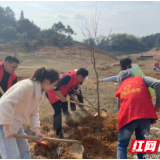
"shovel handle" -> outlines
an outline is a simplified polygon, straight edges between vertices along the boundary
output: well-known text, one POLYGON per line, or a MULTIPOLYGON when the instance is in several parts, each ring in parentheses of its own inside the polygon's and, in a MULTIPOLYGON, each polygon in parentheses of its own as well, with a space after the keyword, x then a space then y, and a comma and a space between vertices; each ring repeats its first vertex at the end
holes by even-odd
MULTIPOLYGON (((95 107, 93 107, 93 106, 81 103, 79 103, 80 105, 88 107, 93 108, 97 110, 99 109, 95 107)), ((71 102, 72 103, 77 104, 77 102, 70 100, 68 100, 66 99, 67 102, 71 102)), ((55 98, 60 100, 60 98, 59 97, 55 97, 55 98)))
MULTIPOLYGON (((93 109, 93 104, 85 97, 81 94, 78 94, 87 101, 92 107, 93 109)), ((99 109, 101 110, 107 113, 107 110, 103 109, 99 109)), ((99 110, 97 108, 94 109, 99 110)), ((77 91, 75 90, 74 90, 75 92, 77 91)))
MULTIPOLYGON (((77 143, 80 141, 75 140, 63 139, 49 138, 45 138, 42 140, 50 142, 58 142, 73 143, 77 143)), ((26 139, 30 139, 36 141, 40 139, 39 137, 27 135, 15 134, 13 134, 13 137, 17 138, 26 139)))
MULTIPOLYGON (((88 107, 93 108, 97 110, 98 110, 98 108, 94 107, 93 106, 81 103, 79 103, 80 105, 88 107)), ((66 99, 67 102, 71 102, 72 103, 77 104, 77 102, 70 100, 68 100, 66 99)), ((107 110, 103 109, 99 109, 101 110, 106 112, 107 114, 107 110)), ((55 97, 55 98, 60 100, 60 98, 59 97, 55 97)))
POLYGON ((4 94, 4 92, 2 88, 1 87, 0 85, 0 91, 3 96, 4 94))
MULTIPOLYGON (((79 95, 83 98, 92 106, 94 105, 85 97, 81 94, 77 94, 79 95)), ((76 92, 75 88, 74 91, 75 92, 76 92)))

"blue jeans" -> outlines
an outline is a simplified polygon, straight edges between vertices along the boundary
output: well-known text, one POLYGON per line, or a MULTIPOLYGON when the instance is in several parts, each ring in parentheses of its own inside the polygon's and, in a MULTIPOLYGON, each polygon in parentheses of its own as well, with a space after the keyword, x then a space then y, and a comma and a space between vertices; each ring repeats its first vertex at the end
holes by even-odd
MULTIPOLYGON (((117 159, 127 159, 127 148, 129 144, 130 139, 134 131, 135 131, 136 139, 139 140, 145 140, 145 137, 144 136, 147 131, 148 127, 150 124, 150 119, 139 119, 137 120, 131 121, 131 122, 124 126, 119 130, 118 140, 117 149, 117 159)), ((137 155, 139 159, 143 159, 143 156, 146 154, 144 153, 137 153, 137 155)))
MULTIPOLYGON (((24 139, 13 138, 9 139, 4 138, 3 127, 4 126, 0 125, 0 153, 2 158, 5 159, 30 159, 30 153, 29 149, 28 140, 24 139)), ((24 134, 24 130, 22 126, 21 128, 17 134, 24 134)))

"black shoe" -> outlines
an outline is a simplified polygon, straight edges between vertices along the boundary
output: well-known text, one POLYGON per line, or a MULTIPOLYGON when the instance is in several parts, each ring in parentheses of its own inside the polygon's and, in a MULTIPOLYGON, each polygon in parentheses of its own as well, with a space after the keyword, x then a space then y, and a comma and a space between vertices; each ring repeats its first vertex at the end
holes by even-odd
POLYGON ((60 131, 59 135, 56 136, 60 139, 63 139, 64 137, 62 133, 60 131))

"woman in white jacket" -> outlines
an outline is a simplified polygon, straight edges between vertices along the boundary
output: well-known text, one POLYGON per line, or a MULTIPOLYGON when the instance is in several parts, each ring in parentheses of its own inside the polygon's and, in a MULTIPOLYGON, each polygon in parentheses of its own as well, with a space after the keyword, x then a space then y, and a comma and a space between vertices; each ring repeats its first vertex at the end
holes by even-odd
POLYGON ((24 139, 13 138, 13 133, 22 134, 24 134, 23 125, 27 120, 28 119, 30 119, 31 127, 35 130, 36 136, 40 137, 40 141, 42 141, 44 136, 43 135, 40 131, 39 129, 40 125, 39 116, 39 106, 44 96, 44 93, 54 88, 59 79, 59 75, 57 71, 50 69, 52 70, 47 70, 43 67, 38 69, 37 69, 33 75, 30 79, 23 80, 17 83, 13 86, 1 97, 0 102, 0 154, 3 159, 29 159, 30 157, 30 153, 29 148, 28 141, 24 139))

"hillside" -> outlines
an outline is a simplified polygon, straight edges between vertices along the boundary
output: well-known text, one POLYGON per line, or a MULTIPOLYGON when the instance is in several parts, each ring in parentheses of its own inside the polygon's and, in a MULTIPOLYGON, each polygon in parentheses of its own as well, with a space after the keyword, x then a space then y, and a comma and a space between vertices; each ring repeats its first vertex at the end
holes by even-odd
MULTIPOLYGON (((86 53, 90 53, 90 52, 92 48, 92 47, 86 45, 76 43, 73 45, 65 47, 61 47, 60 49, 60 47, 50 46, 44 45, 46 46, 37 46, 36 48, 28 47, 24 44, 26 43, 21 42, 21 43, 4 44, 0 44, 0 52, 6 52, 13 53, 22 52, 26 52, 31 53, 29 52, 42 54, 49 55, 56 53, 59 54, 65 53, 69 55, 74 54, 80 54, 85 52, 86 53)), ((104 51, 97 49, 96 48, 96 53, 104 54, 108 55, 108 53, 104 51)))
MULTIPOLYGON (((120 53, 117 57, 119 59, 126 57, 130 57, 132 60, 137 61, 137 57, 142 56, 140 55, 145 55, 145 56, 149 55, 153 55, 153 62, 158 59, 160 59, 160 49, 156 47, 154 48, 153 48, 150 50, 145 52, 135 53, 134 52, 129 54, 125 54, 125 52, 120 53)), ((111 53, 109 53, 112 55, 115 55, 111 53)), ((149 60, 152 61, 152 58, 149 60)))
MULTIPOLYGON (((35 50, 31 51, 26 48, 23 43, 19 44, 18 42, 18 44, 14 44, 0 45, 0 61, 3 61, 6 55, 13 53, 20 59, 21 63, 19 67, 16 72, 18 76, 22 77, 26 77, 31 75, 32 74, 34 69, 39 66, 44 66, 50 68, 55 68, 61 73, 67 72, 76 68, 84 67, 88 68, 87 67, 91 68, 91 72, 93 72, 92 66, 91 63, 91 59, 90 54, 92 50, 92 48, 90 47, 78 44, 68 47, 61 48, 50 46, 43 46, 39 47, 35 50), (21 71, 24 70, 24 72, 21 71)), ((111 56, 107 53, 103 51, 101 51, 97 49, 95 55, 97 58, 97 66, 101 76, 101 71, 102 73, 109 67, 112 62, 116 62, 116 58, 115 58, 111 56)))

